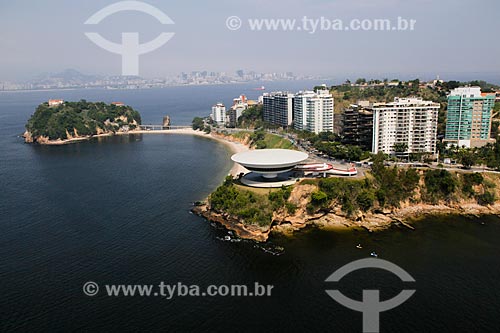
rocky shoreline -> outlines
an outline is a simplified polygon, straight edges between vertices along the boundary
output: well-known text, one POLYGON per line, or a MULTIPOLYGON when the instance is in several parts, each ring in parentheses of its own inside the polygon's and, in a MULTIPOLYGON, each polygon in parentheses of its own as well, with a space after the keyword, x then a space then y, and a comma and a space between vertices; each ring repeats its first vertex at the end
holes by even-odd
POLYGON ((423 204, 407 205, 401 208, 373 213, 361 214, 354 217, 348 217, 338 209, 334 208, 330 211, 309 215, 303 210, 292 216, 288 216, 282 212, 276 213, 270 226, 264 227, 243 224, 238 219, 227 214, 210 210, 209 205, 205 204, 193 207, 192 212, 210 221, 218 223, 232 231, 240 238, 253 240, 259 242, 266 242, 272 233, 290 235, 307 227, 312 226, 328 230, 345 231, 357 229, 363 229, 369 232, 374 232, 386 230, 394 225, 401 225, 409 229, 416 229, 415 222, 427 216, 446 215, 472 216, 477 217, 488 215, 500 215, 500 203, 488 206, 482 206, 472 202, 458 202, 454 204, 443 204, 435 205, 423 204))
POLYGON ((93 135, 79 136, 72 136, 68 134, 68 139, 61 139, 51 140, 47 137, 41 136, 34 138, 30 132, 26 131, 22 136, 26 143, 30 144, 51 145, 63 145, 85 141, 95 138, 123 134, 135 134, 135 131, 130 131, 126 133, 116 133, 110 132, 93 135))

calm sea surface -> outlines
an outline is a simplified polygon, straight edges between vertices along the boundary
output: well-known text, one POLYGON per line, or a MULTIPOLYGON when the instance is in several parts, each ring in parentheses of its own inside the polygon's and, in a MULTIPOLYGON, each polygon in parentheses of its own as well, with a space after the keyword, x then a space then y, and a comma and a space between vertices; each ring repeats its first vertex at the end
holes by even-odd
MULTIPOLYGON (((381 332, 500 332, 500 220, 494 216, 477 219, 459 217, 429 218, 415 225, 416 231, 396 228, 380 233, 355 232, 337 233, 309 229, 292 238, 278 237, 270 241, 285 248, 284 254, 275 256, 256 248, 252 242, 227 242, 220 240, 226 233, 189 212, 192 201, 201 200, 217 186, 230 169, 229 153, 224 146, 207 139, 178 135, 138 135, 109 138, 59 147, 26 146, 18 136, 37 104, 48 99, 122 101, 141 111, 144 123, 159 123, 163 115, 169 114, 175 124, 188 124, 194 116, 205 116, 213 103, 220 101, 227 103, 242 92, 255 99, 259 93, 251 89, 257 85, 179 87, 157 90, 110 91, 84 90, 49 92, 0 93, 0 331, 168 331, 179 330, 202 331, 302 331, 361 332, 362 314, 341 307, 325 293, 325 289, 339 289, 348 297, 361 299, 362 289, 380 289, 383 300, 391 298, 405 288, 416 289, 415 295, 403 305, 381 315, 381 332), (105 297, 104 284, 159 284, 162 280, 167 284, 196 284, 202 287, 224 284, 270 284, 275 286, 271 297, 179 297, 169 300, 158 297, 105 297), (379 270, 363 270, 349 274, 337 284, 323 282, 336 269, 354 260, 368 257, 371 251, 405 269, 417 280, 414 284, 403 283, 392 274, 379 270), (95 297, 84 296, 81 288, 86 281, 101 283, 101 292, 95 297), (360 242, 364 249, 355 248, 360 242)), ((290 82, 266 84, 270 89, 305 89, 321 82, 290 82)))

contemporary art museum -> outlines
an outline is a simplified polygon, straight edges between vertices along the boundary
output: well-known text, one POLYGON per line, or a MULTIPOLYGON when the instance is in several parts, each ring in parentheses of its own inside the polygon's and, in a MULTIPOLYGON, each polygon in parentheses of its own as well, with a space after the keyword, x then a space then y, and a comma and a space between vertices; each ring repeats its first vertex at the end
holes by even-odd
POLYGON ((248 151, 236 154, 231 157, 232 161, 236 162, 250 171, 250 173, 246 174, 241 180, 243 184, 254 187, 278 187, 292 185, 296 180, 293 176, 292 170, 299 164, 303 162, 308 158, 308 154, 298 151, 283 149, 263 149, 248 151))

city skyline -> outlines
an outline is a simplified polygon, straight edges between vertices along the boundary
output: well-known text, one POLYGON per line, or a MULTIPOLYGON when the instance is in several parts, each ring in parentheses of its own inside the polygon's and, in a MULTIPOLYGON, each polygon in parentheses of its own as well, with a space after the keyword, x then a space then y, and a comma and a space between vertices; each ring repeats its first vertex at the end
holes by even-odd
POLYGON ((176 75, 164 77, 145 78, 140 76, 128 76, 116 75, 112 76, 96 75, 82 73, 74 69, 67 69, 58 73, 44 73, 26 81, 4 81, 0 80, 0 91, 23 90, 69 89, 82 88, 136 89, 151 88, 161 88, 169 86, 182 85, 230 84, 235 83, 240 83, 282 81, 299 80, 322 79, 317 77, 307 76, 297 76, 293 72, 279 73, 263 73, 252 71, 239 70, 234 72, 194 71, 187 73, 183 72, 176 75))

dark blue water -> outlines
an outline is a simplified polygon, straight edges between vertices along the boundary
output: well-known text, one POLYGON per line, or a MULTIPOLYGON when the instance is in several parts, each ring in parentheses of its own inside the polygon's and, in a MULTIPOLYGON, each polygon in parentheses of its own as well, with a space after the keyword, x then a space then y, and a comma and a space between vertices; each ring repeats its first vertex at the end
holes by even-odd
POLYGON ((381 289, 383 299, 394 297, 402 288, 413 287, 417 293, 402 306, 381 315, 381 332, 498 332, 500 300, 500 220, 494 216, 480 219, 456 218, 430 218, 416 224, 417 231, 399 228, 376 234, 361 232, 338 233, 310 229, 291 238, 275 237, 271 241, 286 248, 282 256, 273 256, 257 248, 250 242, 231 243, 219 240, 225 233, 189 212, 191 202, 202 199, 219 184, 230 168, 229 153, 223 146, 207 139, 177 135, 139 135, 108 138, 59 147, 42 147, 23 144, 17 136, 36 105, 50 97, 111 101, 120 99, 138 109, 146 122, 158 122, 166 112, 179 124, 187 124, 195 115, 205 115, 214 101, 228 102, 239 93, 252 94, 251 86, 186 87, 138 91, 73 91, 0 94, 0 327, 0 331, 165 331, 182 330, 205 331, 310 331, 361 332, 361 314, 342 307, 327 296, 324 290, 338 288, 349 297, 360 299, 363 289, 381 289), (168 300, 156 297, 85 297, 81 288, 87 280, 102 284, 147 284, 170 283, 197 284, 204 287, 213 284, 271 284, 275 286, 271 297, 181 297, 168 300), (389 273, 376 270, 364 270, 348 275, 338 285, 323 282, 333 271, 353 260, 367 257, 372 250, 406 270, 418 281, 412 285, 405 284, 389 273), (363 244, 363 250, 354 248, 357 243, 363 244))

